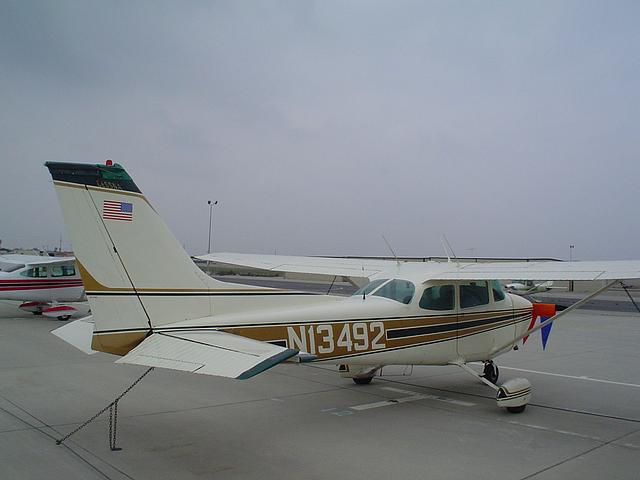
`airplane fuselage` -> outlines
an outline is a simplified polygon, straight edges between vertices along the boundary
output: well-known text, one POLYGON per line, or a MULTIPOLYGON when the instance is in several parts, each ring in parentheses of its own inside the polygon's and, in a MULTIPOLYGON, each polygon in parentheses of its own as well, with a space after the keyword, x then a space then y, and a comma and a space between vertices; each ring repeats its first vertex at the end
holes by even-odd
POLYGON ((36 267, 26 266, 11 272, 0 272, 0 299, 4 300, 44 302, 76 302, 84 299, 84 290, 81 278, 75 270, 61 267, 36 267))
MULTIPOLYGON (((242 311, 231 311, 212 316, 175 323, 170 326, 153 328, 156 333, 187 332, 217 330, 294 349, 309 355, 315 361, 329 361, 333 363, 360 365, 420 364, 443 365, 461 360, 467 361, 488 360, 495 356, 499 347, 513 340, 526 330, 531 318, 531 303, 518 295, 505 294, 503 299, 479 306, 461 308, 459 288, 455 282, 450 282, 455 289, 455 298, 452 309, 441 311, 428 310, 420 307, 420 291, 407 305, 384 297, 355 295, 347 298, 322 295, 299 296, 289 291, 288 302, 276 291, 259 297, 254 295, 227 297, 234 298, 246 308, 242 311), (287 308, 283 302, 295 304, 287 308)), ((124 355, 149 333, 143 328, 136 332, 129 329, 125 332, 94 332, 94 349, 124 355)))

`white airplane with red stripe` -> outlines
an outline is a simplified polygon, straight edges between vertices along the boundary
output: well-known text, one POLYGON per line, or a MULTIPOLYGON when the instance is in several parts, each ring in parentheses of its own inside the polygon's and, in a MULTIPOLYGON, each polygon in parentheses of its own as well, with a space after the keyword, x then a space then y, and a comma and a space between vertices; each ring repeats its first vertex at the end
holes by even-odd
POLYGON ((23 302, 18 306, 21 310, 62 320, 67 320, 77 313, 77 309, 65 303, 81 302, 86 300, 82 279, 76 269, 74 257, 52 257, 25 255, 5 255, 0 257, 0 300, 9 300, 23 302))

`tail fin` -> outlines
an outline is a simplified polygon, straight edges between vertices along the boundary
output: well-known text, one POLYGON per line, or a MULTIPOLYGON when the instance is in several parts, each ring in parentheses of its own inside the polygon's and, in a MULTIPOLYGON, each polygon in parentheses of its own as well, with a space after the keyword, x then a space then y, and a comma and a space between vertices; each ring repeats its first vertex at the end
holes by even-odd
POLYGON ((96 332, 127 331, 130 337, 128 345, 123 345, 121 334, 117 346, 100 344, 106 336, 94 336, 94 349, 112 353, 123 354, 142 340, 155 326, 212 315, 212 305, 208 293, 213 289, 227 289, 229 285, 208 277, 194 263, 121 165, 102 165, 47 162, 55 187, 96 324, 96 332))

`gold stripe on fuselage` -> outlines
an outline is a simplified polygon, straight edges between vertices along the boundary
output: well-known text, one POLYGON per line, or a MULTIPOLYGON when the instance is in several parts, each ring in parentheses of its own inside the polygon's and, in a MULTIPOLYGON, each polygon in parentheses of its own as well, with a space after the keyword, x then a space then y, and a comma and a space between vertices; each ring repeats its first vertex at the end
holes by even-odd
POLYGON ((76 259, 76 263, 86 291, 87 295, 104 293, 105 292, 113 294, 121 293, 125 294, 136 293, 191 293, 195 294, 212 293, 227 293, 231 294, 238 293, 280 293, 284 291, 280 289, 260 288, 207 288, 195 289, 191 288, 187 289, 165 288, 119 288, 109 287, 104 285, 94 278, 92 274, 87 270, 81 262, 76 259))
MULTIPOLYGON (((480 334, 530 320, 531 309, 521 309, 514 312, 510 310, 476 313, 472 314, 474 320, 484 323, 465 327, 466 316, 446 315, 414 318, 372 319, 332 321, 322 322, 257 325, 227 326, 220 325, 183 327, 160 327, 154 330, 159 332, 220 330, 232 334, 266 342, 270 342, 316 355, 318 360, 327 360, 350 357, 436 343, 480 334)), ((141 330, 133 332, 94 332, 93 349, 121 355, 127 353, 144 339, 148 332, 141 330)))

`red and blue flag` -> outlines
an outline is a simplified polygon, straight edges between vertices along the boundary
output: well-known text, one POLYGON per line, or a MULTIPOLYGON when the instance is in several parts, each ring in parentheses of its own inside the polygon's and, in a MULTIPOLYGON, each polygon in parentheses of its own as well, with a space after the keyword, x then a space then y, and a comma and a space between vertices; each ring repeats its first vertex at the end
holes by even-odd
MULTIPOLYGON (((533 303, 532 318, 529 325, 528 330, 530 330, 534 327, 537 320, 541 323, 556 315, 556 304, 533 303)), ((541 333, 543 350, 546 349, 546 345, 549 337, 553 322, 551 322, 541 329, 541 333)), ((523 338, 523 344, 525 344, 529 336, 528 335, 523 338)))

